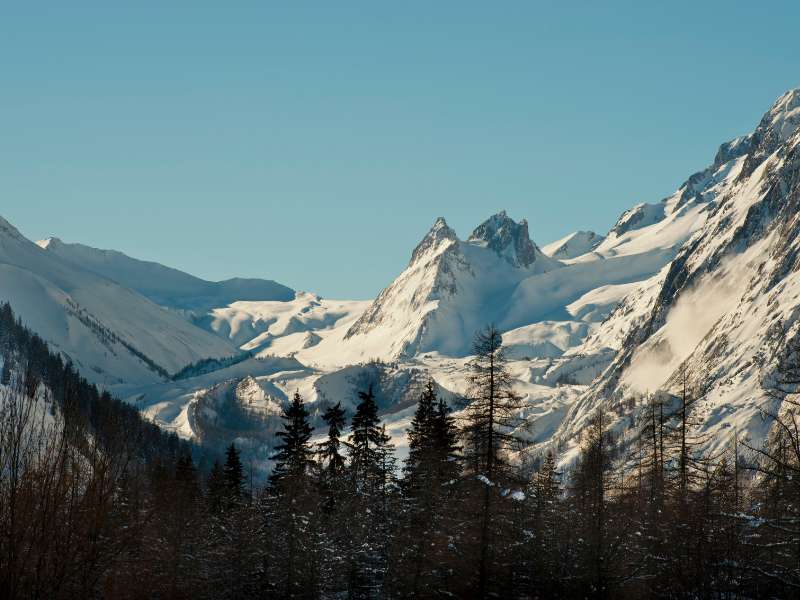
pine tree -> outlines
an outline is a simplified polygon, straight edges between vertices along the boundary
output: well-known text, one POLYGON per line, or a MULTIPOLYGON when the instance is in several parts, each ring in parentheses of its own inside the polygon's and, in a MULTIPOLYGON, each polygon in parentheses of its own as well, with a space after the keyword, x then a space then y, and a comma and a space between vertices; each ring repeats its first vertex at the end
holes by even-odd
POLYGON ((358 392, 359 401, 351 423, 351 433, 349 437, 349 451, 350 455, 349 476, 351 480, 350 504, 347 526, 350 545, 348 551, 348 585, 352 597, 373 597, 380 590, 386 566, 388 539, 387 517, 390 486, 393 476, 393 452, 387 435, 378 418, 374 391, 371 385, 366 392, 358 392))
POLYGON ((349 437, 350 464, 351 474, 354 484, 364 492, 371 492, 376 484, 377 460, 376 448, 381 444, 381 430, 378 415, 378 410, 372 385, 370 385, 367 392, 359 391, 358 396, 360 400, 351 422, 351 433, 349 437))
POLYGON ((435 390, 433 386, 433 381, 429 381, 425 389, 420 396, 415 413, 407 433, 409 452, 405 465, 406 478, 411 484, 411 479, 417 478, 420 483, 414 482, 416 486, 425 486, 424 482, 428 475, 424 467, 431 462, 431 455, 434 450, 434 418, 437 400, 435 390))
POLYGON ((277 589, 282 597, 291 598, 318 596, 317 520, 315 516, 316 498, 312 477, 314 462, 314 451, 310 442, 313 430, 309 422, 309 414, 300 395, 297 391, 292 401, 283 412, 283 429, 276 434, 281 441, 274 456, 276 463, 270 482, 275 529, 270 542, 276 579, 282 582, 277 589))
POLYGON ((421 395, 407 435, 409 442, 409 454, 405 462, 404 488, 407 497, 413 498, 439 492, 439 487, 452 481, 460 475, 460 458, 458 454, 458 432, 445 400, 437 398, 433 382, 429 381, 421 395))
POLYGON ((348 543, 346 537, 348 529, 342 525, 348 515, 341 514, 348 504, 346 477, 346 461, 341 449, 344 443, 341 439, 346 423, 345 413, 339 402, 327 408, 322 417, 328 428, 328 437, 318 444, 319 470, 319 484, 322 512, 321 518, 323 542, 320 554, 321 585, 326 592, 333 593, 345 587, 345 573, 343 572, 341 556, 348 543))
POLYGON ((218 460, 216 460, 209 475, 206 487, 207 491, 207 500, 209 509, 213 514, 217 514, 221 512, 225 506, 227 493, 225 477, 222 466, 218 460))
POLYGON ((458 439, 459 433, 455 421, 451 415, 451 411, 444 399, 439 398, 433 417, 433 432, 436 463, 438 467, 437 478, 441 485, 454 485, 461 474, 461 466, 460 445, 458 439))
POLYGON ((272 457, 275 461, 275 466, 271 480, 274 486, 284 479, 288 478, 296 482, 307 475, 313 463, 313 450, 310 443, 313 430, 308 420, 309 414, 299 393, 296 392, 291 403, 284 411, 282 415, 284 429, 275 434, 283 441, 275 447, 277 453, 272 457))
POLYGON ((240 453, 233 443, 228 448, 226 452, 226 461, 223 470, 223 475, 227 500, 231 504, 238 503, 241 499, 244 487, 244 478, 243 469, 240 457, 240 453))
POLYGON ((424 592, 429 593, 437 589, 445 589, 443 573, 451 540, 441 532, 450 528, 447 522, 448 514, 453 508, 448 501, 459 473, 455 425, 445 401, 437 399, 432 379, 420 395, 416 411, 407 434, 409 441, 409 455, 406 459, 402 484, 403 498, 402 509, 396 534, 390 578, 391 592, 397 596, 418 597, 424 592))
POLYGON ((317 451, 321 465, 321 473, 320 477, 326 510, 332 510, 336 501, 336 497, 341 491, 341 485, 345 469, 345 459, 341 451, 342 443, 341 438, 345 425, 345 413, 339 401, 336 404, 328 407, 322 417, 328 428, 328 435, 326 440, 319 443, 317 451))
POLYGON ((565 524, 562 519, 562 501, 561 474, 558 470, 556 457, 553 451, 548 451, 529 485, 525 503, 529 513, 529 523, 523 529, 519 538, 521 547, 519 553, 525 555, 523 566, 528 566, 526 584, 530 589, 531 595, 537 594, 543 597, 559 597, 561 593, 558 583, 561 573, 562 563, 560 555, 559 540, 565 524))

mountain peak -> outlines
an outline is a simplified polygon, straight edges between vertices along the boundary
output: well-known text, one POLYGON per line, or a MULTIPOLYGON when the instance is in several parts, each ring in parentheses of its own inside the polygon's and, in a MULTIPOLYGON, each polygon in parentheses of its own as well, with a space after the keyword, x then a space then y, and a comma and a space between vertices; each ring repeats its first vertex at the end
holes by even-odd
POLYGON ((788 91, 779 97, 768 112, 763 117, 762 124, 766 122, 773 128, 781 139, 784 140, 791 136, 800 124, 800 88, 796 88, 788 91))
POLYGON ((456 232, 448 225, 443 217, 438 217, 432 226, 414 250, 411 259, 410 264, 415 262, 432 248, 439 246, 444 241, 452 241, 454 242, 458 240, 456 232))
POLYGON ((493 250, 513 265, 526 268, 535 262, 538 250, 529 237, 527 220, 523 219, 517 223, 508 216, 504 209, 489 218, 477 227, 469 237, 468 243, 484 246, 493 250))
POLYGON ((52 236, 41 240, 36 241, 36 245, 43 249, 48 249, 62 245, 64 244, 61 239, 57 237, 52 236))
POLYGON ((753 133, 749 136, 748 157, 740 175, 740 179, 749 176, 764 159, 777 150, 780 145, 791 137, 800 127, 800 88, 795 88, 786 92, 778 98, 764 115, 753 133))

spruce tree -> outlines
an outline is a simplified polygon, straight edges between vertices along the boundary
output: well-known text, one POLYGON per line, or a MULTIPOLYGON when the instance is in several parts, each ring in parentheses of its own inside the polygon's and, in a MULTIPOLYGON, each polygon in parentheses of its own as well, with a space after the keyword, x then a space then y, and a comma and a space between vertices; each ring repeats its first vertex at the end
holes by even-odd
POLYGON ((324 542, 320 558, 322 586, 327 591, 337 591, 345 586, 341 558, 342 550, 347 547, 347 529, 341 522, 346 519, 346 515, 341 514, 347 507, 346 462, 341 450, 344 442, 340 439, 346 424, 345 413, 339 402, 327 408, 322 417, 328 428, 328 437, 318 444, 319 467, 319 483, 322 512, 321 516, 324 542))
POLYGON ((227 493, 227 489, 224 471, 219 461, 215 460, 214 464, 208 478, 206 487, 207 491, 206 493, 209 509, 214 515, 219 513, 224 509, 227 493))
POLYGON ((345 466, 345 459, 341 451, 342 444, 341 437, 346 423, 345 414, 340 402, 328 407, 322 417, 328 428, 328 435, 326 440, 318 444, 318 454, 321 462, 323 478, 326 481, 338 480, 342 476, 345 466))
POLYGON ((244 485, 244 478, 243 469, 240 457, 240 452, 232 442, 226 452, 226 460, 223 471, 226 494, 229 503, 234 504, 238 502, 242 497, 244 485))
POLYGON ((299 393, 296 392, 291 403, 284 410, 282 417, 284 422, 282 431, 277 432, 276 436, 282 440, 275 448, 277 452, 273 457, 275 461, 275 466, 272 476, 273 485, 278 484, 282 479, 289 478, 296 482, 307 474, 313 462, 313 450, 310 443, 313 430, 308 420, 309 414, 299 393))
POLYGON ((377 465, 378 457, 376 451, 382 440, 377 406, 372 384, 370 385, 367 392, 359 391, 358 396, 360 400, 351 422, 351 431, 349 441, 351 477, 355 486, 362 492, 370 492, 376 483, 377 465))
POLYGON ((430 463, 431 455, 434 451, 435 442, 434 435, 434 419, 437 400, 433 382, 429 381, 419 398, 416 410, 407 433, 409 452, 405 465, 406 478, 410 484, 412 479, 419 480, 412 482, 414 486, 424 485, 426 474, 422 469, 430 463))
POLYGON ((350 464, 349 468, 351 505, 347 523, 349 541, 348 558, 348 585, 352 597, 371 597, 377 594, 381 586, 386 564, 387 531, 385 520, 387 513, 387 480, 393 459, 387 437, 379 421, 373 388, 371 384, 367 391, 357 393, 360 400, 352 420, 349 441, 350 464))
POLYGON ((283 429, 275 434, 282 442, 276 446, 275 467, 271 479, 271 502, 275 529, 270 542, 274 555, 275 578, 282 582, 278 587, 282 597, 291 598, 318 596, 317 555, 317 520, 315 516, 316 500, 312 484, 313 458, 314 452, 310 441, 313 430, 309 422, 309 415, 300 394, 296 391, 291 403, 283 411, 283 429))
POLYGON ((456 428, 445 402, 437 398, 433 381, 430 380, 420 395, 415 413, 408 431, 409 455, 405 462, 402 485, 403 501, 394 543, 393 560, 389 566, 391 594, 403 597, 416 597, 446 587, 442 576, 451 540, 440 532, 449 528, 447 521, 448 513, 453 509, 448 500, 458 474, 458 463, 456 459, 456 428))
POLYGON ((455 483, 457 478, 461 476, 461 461, 458 429, 449 407, 443 398, 439 398, 433 417, 433 431, 435 454, 437 469, 437 479, 441 485, 450 485, 455 483))

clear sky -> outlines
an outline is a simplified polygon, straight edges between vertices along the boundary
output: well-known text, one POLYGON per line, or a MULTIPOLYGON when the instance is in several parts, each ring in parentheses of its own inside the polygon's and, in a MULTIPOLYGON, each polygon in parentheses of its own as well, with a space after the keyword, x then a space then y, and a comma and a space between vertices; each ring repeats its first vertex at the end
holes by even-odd
POLYGON ((720 142, 751 130, 778 94, 800 84, 799 2, 313 2, 0 2, 0 213, 34 240, 52 235, 153 260, 211 279, 239 276, 264 277, 330 297, 365 298, 373 296, 403 269, 415 244, 440 214, 463 236, 490 214, 505 208, 514 219, 528 218, 533 239, 541 245, 579 228, 606 232, 623 210, 640 201, 658 201, 711 160, 720 142))

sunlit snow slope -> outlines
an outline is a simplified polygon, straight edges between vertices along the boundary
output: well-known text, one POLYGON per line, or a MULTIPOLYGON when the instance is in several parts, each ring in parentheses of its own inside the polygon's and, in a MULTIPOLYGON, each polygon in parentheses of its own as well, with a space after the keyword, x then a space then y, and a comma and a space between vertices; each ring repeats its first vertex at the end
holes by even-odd
POLYGON ((158 306, 138 293, 49 253, 27 239, 5 220, 0 219, 0 301, 9 301, 24 323, 38 333, 56 349, 71 359, 86 377, 101 384, 155 381, 201 358, 230 356, 237 351, 226 341, 189 323, 181 317, 158 306))

